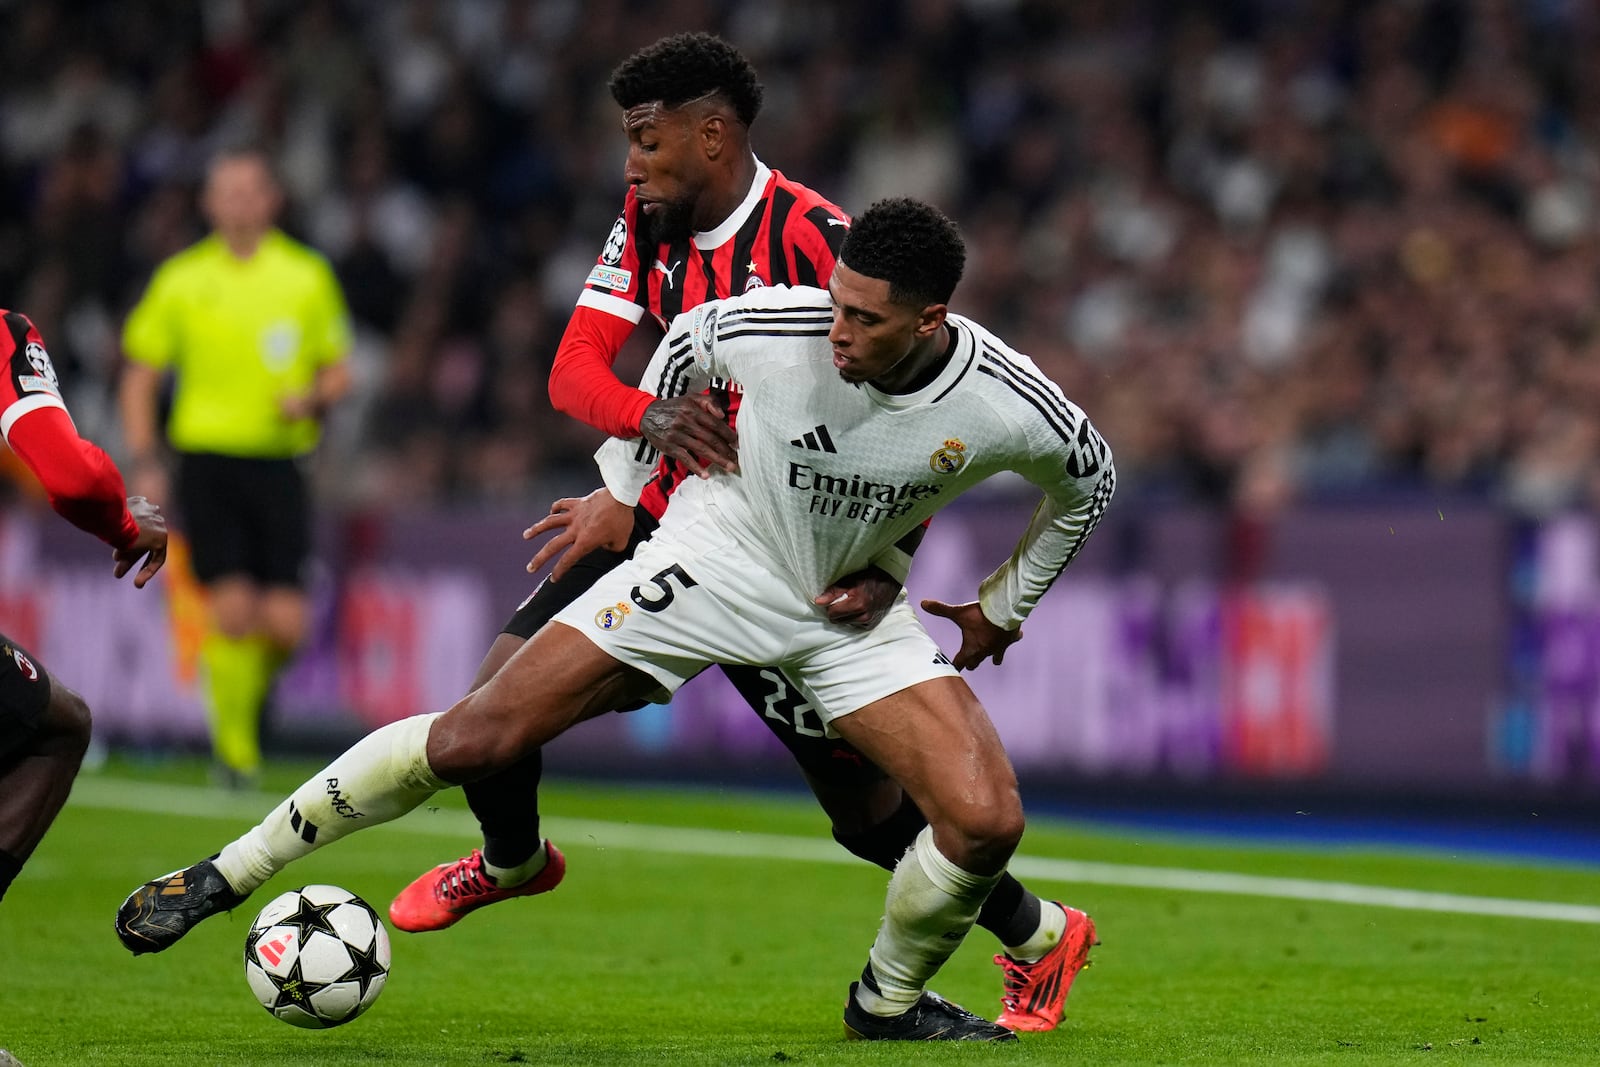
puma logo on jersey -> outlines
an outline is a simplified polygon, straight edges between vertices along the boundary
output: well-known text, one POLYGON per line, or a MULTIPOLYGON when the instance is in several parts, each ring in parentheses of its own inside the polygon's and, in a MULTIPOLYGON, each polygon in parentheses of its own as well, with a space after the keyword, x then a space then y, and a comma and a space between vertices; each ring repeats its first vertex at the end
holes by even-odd
POLYGON ((819 424, 814 429, 791 441, 791 445, 809 450, 836 454, 838 450, 834 444, 825 426, 819 424))
POLYGON ((674 276, 676 271, 682 264, 682 260, 677 261, 669 266, 662 260, 658 258, 654 261, 653 269, 661 273, 665 276, 667 289, 674 289, 674 276))
POLYGON ((838 218, 830 217, 826 220, 829 226, 836 226, 847 227, 848 225, 846 221, 838 218))

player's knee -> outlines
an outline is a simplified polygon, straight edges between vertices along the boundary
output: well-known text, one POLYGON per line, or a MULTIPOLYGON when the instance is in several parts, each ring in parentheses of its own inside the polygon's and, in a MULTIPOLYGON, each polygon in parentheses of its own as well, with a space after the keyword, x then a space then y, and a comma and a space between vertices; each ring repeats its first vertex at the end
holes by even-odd
POLYGON ((514 764, 526 751, 516 730, 503 728, 494 719, 472 713, 463 707, 475 698, 470 694, 448 713, 436 720, 429 734, 427 754, 430 767, 445 780, 459 783, 475 781, 514 764))
POLYGON ((1017 792, 1013 789, 992 792, 957 807, 950 812, 942 839, 951 842, 960 855, 949 855, 951 860, 966 869, 983 873, 1001 869, 1015 851, 1021 839, 1025 825, 1025 819, 1017 792))
POLYGON ((78 694, 57 683, 53 688, 45 721, 45 737, 52 748, 59 752, 80 759, 88 748, 92 734, 92 716, 88 705, 78 694))

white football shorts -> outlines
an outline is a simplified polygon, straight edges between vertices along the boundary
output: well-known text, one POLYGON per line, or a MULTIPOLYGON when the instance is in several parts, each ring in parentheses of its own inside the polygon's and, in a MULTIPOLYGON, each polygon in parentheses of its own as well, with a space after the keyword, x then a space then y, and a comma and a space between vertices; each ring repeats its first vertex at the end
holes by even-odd
POLYGON ((613 657, 652 676, 669 694, 713 662, 780 667, 817 710, 831 737, 832 720, 920 682, 958 674, 918 619, 903 594, 881 623, 868 632, 831 623, 810 599, 822 590, 802 592, 716 527, 713 517, 703 516, 675 534, 666 527, 636 549, 633 558, 619 565, 555 616, 555 620, 578 630, 613 657))

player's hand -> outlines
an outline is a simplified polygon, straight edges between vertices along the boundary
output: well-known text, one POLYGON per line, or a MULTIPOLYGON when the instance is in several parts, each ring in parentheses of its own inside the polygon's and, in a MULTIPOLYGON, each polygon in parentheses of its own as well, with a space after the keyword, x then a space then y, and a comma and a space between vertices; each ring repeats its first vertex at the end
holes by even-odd
POLYGON ((901 584, 884 570, 872 566, 842 577, 814 599, 814 603, 825 608, 829 621, 863 630, 871 629, 881 622, 901 592, 901 584))
POLYGON ((715 467, 731 473, 737 471, 737 436, 720 407, 706 394, 696 394, 654 400, 646 409, 640 421, 641 433, 649 443, 665 455, 683 464, 701 477, 708 477, 715 467))
POLYGON ((553 531, 560 531, 541 547, 526 566, 531 574, 559 555, 550 576, 552 581, 558 581, 574 563, 591 552, 602 548, 617 552, 625 551, 635 523, 633 508, 616 500, 604 486, 582 498, 562 498, 552 504, 549 514, 524 531, 523 538, 528 541, 553 531))
POLYGON ((1006 650, 1023 637, 1022 628, 1007 630, 988 621, 977 601, 953 605, 930 599, 921 600, 921 608, 930 614, 954 621, 960 629, 962 641, 960 649, 952 659, 952 664, 959 670, 972 670, 991 656, 997 666, 1001 664, 1006 650))
POLYGON ((114 576, 119 579, 142 560, 143 564, 133 579, 135 587, 142 588, 166 561, 168 536, 164 518, 158 506, 142 496, 130 496, 127 501, 130 512, 139 528, 138 535, 129 547, 113 550, 114 576))

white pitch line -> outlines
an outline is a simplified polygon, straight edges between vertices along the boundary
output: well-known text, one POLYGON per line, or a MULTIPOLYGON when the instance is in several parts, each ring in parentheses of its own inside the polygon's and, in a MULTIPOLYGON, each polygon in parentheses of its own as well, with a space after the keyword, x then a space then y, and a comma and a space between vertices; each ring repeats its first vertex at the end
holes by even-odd
MULTIPOLYGON (((1016 856, 1009 869, 1022 879, 1248 896, 1412 910, 1600 925, 1600 906, 1476 896, 1307 879, 1267 877, 1235 873, 1016 856)), ((599 848, 616 848, 669 854, 776 859, 854 865, 863 862, 828 840, 782 835, 564 818, 543 818, 553 838, 566 842, 582 839, 599 848)), ((75 784, 70 806, 239 822, 242 828, 264 816, 277 801, 264 794, 229 794, 211 788, 165 785, 86 775, 75 784)), ((424 808, 381 828, 407 833, 456 838, 467 844, 477 839, 477 824, 468 812, 424 808)))

